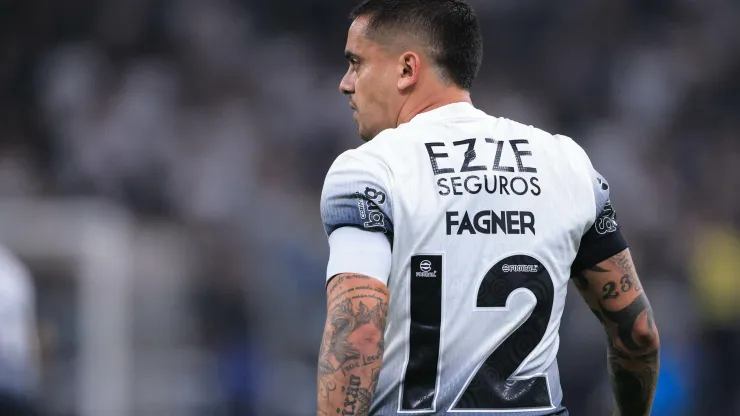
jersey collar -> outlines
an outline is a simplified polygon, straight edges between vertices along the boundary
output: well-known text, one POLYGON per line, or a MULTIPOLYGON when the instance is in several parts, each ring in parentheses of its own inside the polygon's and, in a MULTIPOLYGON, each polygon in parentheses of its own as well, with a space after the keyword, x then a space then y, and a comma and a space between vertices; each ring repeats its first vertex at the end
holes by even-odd
POLYGON ((409 123, 421 121, 428 121, 450 119, 463 118, 478 117, 485 116, 485 113, 475 108, 472 104, 465 102, 458 102, 456 103, 448 104, 438 108, 418 114, 409 121, 409 123))

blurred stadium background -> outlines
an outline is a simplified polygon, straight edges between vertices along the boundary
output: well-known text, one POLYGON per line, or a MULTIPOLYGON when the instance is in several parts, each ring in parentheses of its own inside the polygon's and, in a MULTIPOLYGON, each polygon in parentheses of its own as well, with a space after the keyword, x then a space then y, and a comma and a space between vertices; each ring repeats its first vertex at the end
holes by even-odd
MULTIPOLYGON (((360 144, 347 102, 336 87, 347 66, 342 57, 351 0, 1 0, 0 9, 0 241, 21 258, 33 277, 41 352, 41 396, 44 409, 53 416, 202 415, 311 415, 315 408, 315 365, 324 316, 324 270, 328 252, 318 212, 320 189, 329 164, 341 151, 360 144)), ((611 182, 616 207, 661 326, 663 368, 653 415, 740 414, 740 25, 740 2, 733 0, 474 0, 486 37, 486 58, 472 98, 485 111, 573 137, 589 152, 596 166, 611 182)), ((574 416, 606 414, 610 403, 603 336, 597 322, 573 293, 562 325, 560 361, 566 404, 574 416)))

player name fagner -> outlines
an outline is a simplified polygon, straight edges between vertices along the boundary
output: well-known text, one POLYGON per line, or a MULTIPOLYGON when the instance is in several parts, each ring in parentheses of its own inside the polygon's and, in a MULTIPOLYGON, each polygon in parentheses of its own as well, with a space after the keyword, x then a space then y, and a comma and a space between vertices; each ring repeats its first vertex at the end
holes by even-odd
POLYGON ((463 214, 457 211, 450 211, 446 212, 446 235, 462 235, 467 232, 472 235, 479 234, 527 234, 528 230, 533 235, 535 235, 535 217, 532 212, 524 211, 505 211, 497 212, 489 210, 485 210, 470 215, 466 210, 463 214))

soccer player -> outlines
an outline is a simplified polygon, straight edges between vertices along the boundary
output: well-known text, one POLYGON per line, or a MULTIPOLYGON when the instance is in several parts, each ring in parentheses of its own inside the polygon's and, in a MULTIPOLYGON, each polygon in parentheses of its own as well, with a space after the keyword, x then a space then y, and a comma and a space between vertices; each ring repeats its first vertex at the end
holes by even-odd
POLYGON ((321 198, 321 212, 330 247, 327 275, 327 316, 318 365, 318 415, 470 414, 565 415, 556 359, 559 343, 558 331, 570 277, 606 331, 615 415, 649 415, 657 380, 659 339, 651 310, 611 204, 609 185, 575 141, 509 120, 490 116, 472 106, 469 90, 482 61, 482 39, 475 12, 462 0, 364 0, 352 13, 345 54, 350 66, 339 87, 348 98, 364 144, 339 156, 327 174, 321 198))

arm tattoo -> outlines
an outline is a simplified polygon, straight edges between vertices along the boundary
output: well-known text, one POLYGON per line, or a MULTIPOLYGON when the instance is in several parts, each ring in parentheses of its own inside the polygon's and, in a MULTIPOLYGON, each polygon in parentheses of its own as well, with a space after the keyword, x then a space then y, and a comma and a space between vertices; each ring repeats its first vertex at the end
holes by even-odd
POLYGON ((337 414, 341 410, 343 415, 349 415, 368 416, 374 393, 379 376, 379 369, 372 368, 369 387, 365 388, 361 387, 362 383, 362 378, 352 375, 349 376, 349 386, 343 388, 344 398, 344 409, 338 409, 337 414))
POLYGON ((659 370, 659 348, 656 343, 657 337, 654 324, 652 310, 646 297, 643 292, 628 306, 620 311, 612 312, 607 310, 602 307, 601 311, 606 322, 612 322, 617 324, 616 336, 610 336, 608 352, 610 373, 615 402, 622 416, 634 415, 638 416, 649 415, 657 383, 659 370), (632 333, 639 319, 644 319, 648 329, 649 335, 646 339, 635 340, 632 333))
MULTIPOLYGON (((589 288, 589 283, 584 271, 573 276, 574 282, 578 289, 584 291, 589 288)), ((597 265, 587 269, 590 271, 601 273, 609 272, 609 270, 600 267, 597 265)))
POLYGON ((627 358, 611 345, 609 350, 609 369, 615 401, 622 416, 638 416, 649 415, 658 379, 659 367, 659 351, 655 351, 633 359, 627 358))
POLYGON ((653 321, 653 315, 652 310, 645 294, 643 293, 628 306, 620 311, 613 312, 602 308, 602 313, 606 319, 617 324, 617 334, 619 339, 627 349, 634 351, 639 351, 643 346, 639 345, 633 338, 632 333, 637 321, 640 316, 646 316, 648 328, 652 331, 653 321))
POLYGON ((629 256, 626 251, 618 254, 612 257, 611 259, 624 273, 629 274, 634 274, 634 268, 632 260, 630 254, 629 256))
POLYGON ((593 313, 607 330, 609 367, 615 402, 621 416, 638 416, 649 415, 657 382, 659 370, 659 343, 651 306, 641 286, 628 251, 624 251, 597 266, 593 267, 573 276, 574 283, 583 296, 593 313), (633 299, 628 305, 615 310, 614 305, 625 305, 624 299, 633 299))
POLYGON ((318 367, 318 415, 339 415, 368 416, 378 379, 385 347, 383 336, 386 324, 388 294, 386 290, 361 281, 371 279, 367 276, 346 274, 336 277, 330 284, 327 292, 328 300, 327 321, 322 341, 318 367), (352 283, 352 287, 348 288, 344 283, 352 283))

